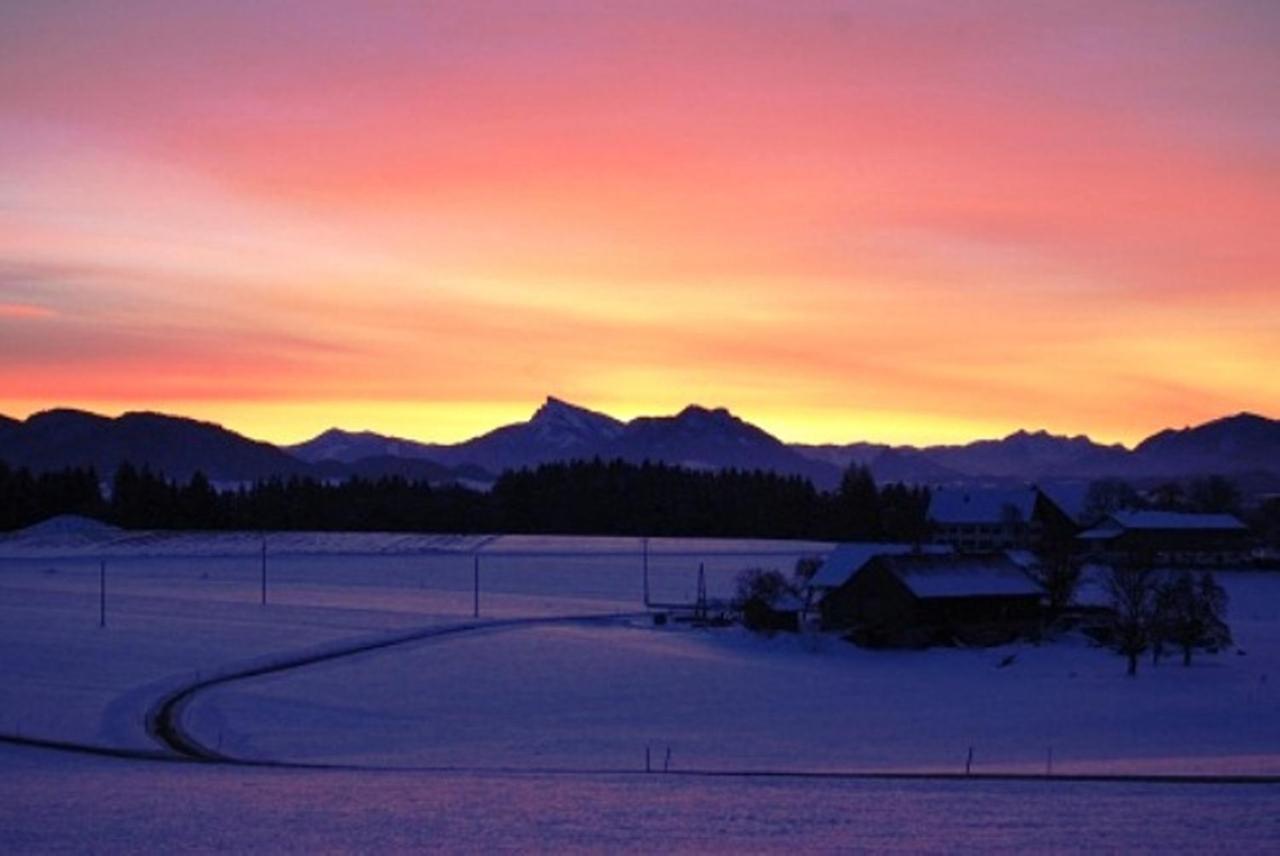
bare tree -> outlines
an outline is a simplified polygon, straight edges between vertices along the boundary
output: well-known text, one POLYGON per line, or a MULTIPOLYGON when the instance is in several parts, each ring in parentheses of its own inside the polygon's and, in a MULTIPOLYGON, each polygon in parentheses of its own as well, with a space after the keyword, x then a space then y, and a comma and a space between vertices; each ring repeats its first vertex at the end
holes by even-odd
POLYGON ((823 557, 816 555, 807 555, 797 559, 794 566, 793 575, 793 584, 797 587, 803 587, 807 585, 824 563, 823 557))
POLYGON ((1168 586, 1167 606, 1168 613, 1164 623, 1167 628, 1169 639, 1183 652, 1183 666, 1189 666, 1196 648, 1215 650, 1231 643, 1231 635, 1225 620, 1227 594, 1207 570, 1197 582, 1188 571, 1181 574, 1168 586))
POLYGON ((1112 566, 1105 579, 1105 585, 1111 600, 1112 616, 1112 639, 1117 651, 1127 657, 1127 675, 1136 676, 1138 659, 1151 643, 1155 616, 1156 580, 1149 563, 1139 560, 1134 560, 1112 566))
POLYGON ((1031 571, 1031 575, 1045 589, 1048 599, 1048 610, 1051 620, 1060 615, 1064 609, 1070 605, 1078 588, 1082 574, 1082 564, 1066 545, 1057 545, 1041 552, 1036 565, 1031 571))
POLYGON ((1126 481, 1114 478, 1107 478, 1090 483, 1086 496, 1083 517, 1091 524, 1098 522, 1117 511, 1141 507, 1141 498, 1136 490, 1126 481))
POLYGON ((784 598, 796 595, 795 589, 783 573, 775 569, 745 569, 737 575, 735 595, 731 603, 732 608, 741 615, 744 626, 753 630, 771 630, 770 617, 773 610, 784 598))

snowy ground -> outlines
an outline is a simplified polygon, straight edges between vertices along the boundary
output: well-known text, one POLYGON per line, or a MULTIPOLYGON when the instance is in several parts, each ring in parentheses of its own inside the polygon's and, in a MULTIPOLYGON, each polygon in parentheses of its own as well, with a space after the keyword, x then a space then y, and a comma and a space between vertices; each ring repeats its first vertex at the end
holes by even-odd
POLYGON ((1280 837, 1280 796, 1273 787, 1238 786, 959 782, 853 782, 794 779, 722 779, 656 775, 563 776, 261 770, 100 760, 0 746, 0 839, 7 853, 48 852, 385 852, 439 850, 474 852, 695 852, 1268 853, 1280 837))
MULTIPOLYGON (((132 533, 71 527, 0 540, 0 733, 128 746, 152 746, 141 726, 148 707, 165 691, 226 668, 419 627, 441 626, 472 618, 477 555, 479 556, 481 617, 605 614, 643 610, 643 554, 640 539, 580 539, 524 536, 490 537, 389 535, 350 533, 273 533, 267 537, 267 606, 261 606, 261 536, 256 533, 132 533), (106 562, 106 628, 99 628, 101 562, 106 562)), ((798 556, 823 550, 827 545, 767 542, 654 539, 649 548, 650 591, 655 599, 693 601, 699 564, 705 565, 712 594, 728 595, 735 572, 751 565, 790 568, 798 556)))
MULTIPOLYGON (((1188 670, 1170 662, 1128 681, 1120 658, 1080 641, 983 651, 867 652, 832 639, 758 638, 733 629, 701 631, 636 619, 504 628, 420 642, 210 689, 190 702, 183 719, 198 740, 234 756, 398 768, 450 766, 458 773, 230 769, 88 758, 0 744, 0 845, 6 852, 66 848, 380 849, 443 845, 455 848, 710 849, 1168 849, 1266 850, 1279 836, 1280 786, 1190 786, 711 779, 681 775, 691 771, 959 770, 971 745, 975 771, 1045 772, 1052 749, 1054 772, 1280 773, 1280 575, 1227 573, 1232 626, 1243 653, 1201 658, 1188 670), (646 746, 659 769, 670 746, 673 776, 642 774, 646 746)), ((70 532, 0 540, 0 733, 121 747, 156 749, 142 722, 157 698, 197 678, 298 653, 471 620, 474 555, 480 554, 482 617, 631 614, 642 606, 641 555, 637 539, 493 538, 295 534, 268 536, 268 605, 261 607, 259 535, 171 535, 70 532), (107 561, 107 626, 99 629, 99 561, 107 561)), ((727 593, 734 571, 753 566, 786 568, 824 544, 653 540, 649 545, 650 586, 655 599, 691 601, 701 562, 714 595, 727 593)))
POLYGON ((865 651, 833 639, 763 638, 738 629, 656 628, 641 620, 589 626, 542 626, 449 637, 220 687, 201 696, 188 712, 188 723, 203 742, 244 757, 401 766, 531 767, 637 769, 648 745, 655 763, 663 763, 669 746, 676 768, 711 770, 959 770, 972 746, 975 770, 1073 773, 1280 774, 1280 691, 1270 678, 1280 674, 1280 578, 1225 575, 1237 598, 1236 634, 1245 653, 1201 657, 1188 669, 1169 661, 1128 680, 1117 657, 1074 636, 1053 644, 977 650, 865 651))

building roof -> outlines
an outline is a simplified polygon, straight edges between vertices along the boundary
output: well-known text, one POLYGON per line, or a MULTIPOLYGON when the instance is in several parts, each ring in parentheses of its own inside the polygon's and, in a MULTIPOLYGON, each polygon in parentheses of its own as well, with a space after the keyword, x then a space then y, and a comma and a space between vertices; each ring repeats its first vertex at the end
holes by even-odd
POLYGON ((1159 511, 1128 511, 1115 513, 1111 516, 1122 526, 1128 529, 1187 529, 1242 530, 1248 527, 1232 514, 1205 514, 1159 511))
POLYGON ((920 599, 945 598, 1039 596, 1044 590, 1004 554, 991 554, 911 555, 889 556, 884 558, 885 567, 920 599))
POLYGON ((1206 514, 1160 511, 1122 511, 1114 513, 1098 526, 1081 534, 1080 538, 1087 540, 1104 540, 1117 537, 1127 531, 1200 531, 1237 532, 1246 530, 1246 525, 1232 514, 1206 514))
POLYGON ((934 554, 949 553, 951 548, 945 545, 927 545, 917 546, 899 543, 859 542, 840 544, 832 551, 811 579, 809 585, 814 588, 823 589, 833 589, 845 584, 873 558, 879 555, 896 555, 909 553, 917 549, 924 552, 934 554))
POLYGON ((1040 492, 1034 487, 1014 488, 939 488, 931 494, 928 516, 932 522, 944 524, 999 524, 1008 521, 1011 514, 1016 514, 1018 520, 1027 521, 1031 519, 1040 492))

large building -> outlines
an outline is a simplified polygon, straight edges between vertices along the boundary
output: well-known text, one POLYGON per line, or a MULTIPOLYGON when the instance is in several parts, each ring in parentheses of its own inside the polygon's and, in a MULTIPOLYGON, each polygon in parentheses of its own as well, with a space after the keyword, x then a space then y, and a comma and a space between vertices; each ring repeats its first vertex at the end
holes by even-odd
POLYGON ((1039 549, 1049 543, 1069 544, 1076 532, 1075 520, 1044 492, 1033 485, 1015 488, 937 488, 931 495, 928 517, 935 541, 950 545, 959 551, 980 552, 1014 549, 1039 549))
POLYGON ((1187 567, 1217 567, 1247 564, 1250 557, 1251 538, 1248 527, 1231 514, 1202 514, 1160 511, 1123 511, 1114 513, 1097 526, 1081 534, 1079 538, 1094 559, 1112 563, 1139 560, 1157 565, 1187 567))
POLYGON ((840 586, 827 592, 819 604, 824 629, 848 629, 857 641, 870 645, 919 646, 956 640, 972 643, 996 643, 1030 632, 1038 625, 1043 589, 1004 554, 882 553, 871 558, 840 586))

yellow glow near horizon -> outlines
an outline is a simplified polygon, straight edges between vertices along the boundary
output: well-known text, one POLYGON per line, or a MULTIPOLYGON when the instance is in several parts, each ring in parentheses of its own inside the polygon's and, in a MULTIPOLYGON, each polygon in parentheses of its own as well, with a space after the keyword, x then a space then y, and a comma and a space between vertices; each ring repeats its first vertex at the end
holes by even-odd
POLYGON ((547 393, 622 417, 674 412, 689 403, 723 407, 793 442, 956 442, 1040 427, 1131 444, 1155 430, 1246 410, 1280 414, 1280 242, 1280 141, 1276 9, 1138 3, 993 14, 981 4, 809 3, 737 7, 702 0, 607 9, 593 3, 384 5, 364 10, 322 0, 229 8, 176 0, 140 16, 119 15, 110 3, 30 4, 7 11, 0 35, 0 412, 18 416, 52 406, 169 411, 213 420, 255 437, 292 443, 333 425, 449 442, 528 416, 547 393))

